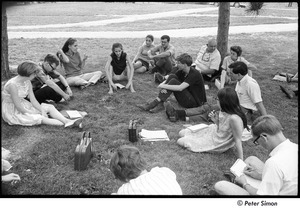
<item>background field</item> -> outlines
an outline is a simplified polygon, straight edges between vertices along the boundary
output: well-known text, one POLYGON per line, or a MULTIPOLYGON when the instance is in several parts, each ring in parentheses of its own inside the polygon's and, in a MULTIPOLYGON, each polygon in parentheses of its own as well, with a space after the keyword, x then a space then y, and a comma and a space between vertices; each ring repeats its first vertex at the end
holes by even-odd
MULTIPOLYGON (((130 119, 139 119, 138 128, 153 129, 165 129, 172 141, 166 142, 138 142, 133 144, 139 148, 149 164, 148 168, 158 165, 169 167, 176 173, 178 182, 182 188, 184 195, 209 196, 209 192, 216 181, 223 179, 223 171, 228 169, 234 162, 236 158, 234 149, 221 154, 201 153, 193 153, 182 148, 177 145, 178 133, 183 127, 184 122, 170 123, 163 112, 152 114, 140 111, 135 105, 156 97, 158 89, 154 83, 152 75, 146 74, 136 74, 134 78, 136 93, 131 93, 126 90, 119 91, 106 101, 101 100, 107 96, 108 88, 106 84, 100 83, 82 91, 72 87, 75 98, 68 104, 58 104, 57 109, 75 109, 88 112, 88 116, 84 118, 84 130, 88 130, 92 133, 95 144, 97 155, 101 154, 105 158, 94 158, 91 162, 87 171, 79 172, 73 170, 74 162, 74 151, 81 134, 81 130, 60 128, 53 126, 47 126, 43 125, 34 127, 8 126, 2 119, 2 146, 12 151, 12 171, 19 174, 22 181, 14 186, 7 185, 8 194, 16 196, 21 195, 108 195, 115 191, 121 186, 121 182, 115 180, 108 168, 108 152, 124 144, 132 145, 127 139, 127 126, 130 119)), ((294 142, 298 144, 298 98, 289 99, 279 90, 279 84, 286 86, 288 84, 271 80, 277 72, 283 72, 296 73, 298 69, 298 32, 241 34, 229 37, 229 45, 240 45, 243 49, 243 56, 250 62, 258 67, 258 72, 253 72, 253 76, 260 85, 265 106, 268 113, 276 116, 283 123, 285 136, 294 142)), ((62 3, 40 4, 21 6, 8 9, 8 26, 23 25, 36 25, 49 24, 49 18, 40 17, 53 17, 54 23, 67 23, 79 17, 77 21, 99 20, 103 17, 90 17, 97 14, 108 15, 121 15, 150 13, 167 11, 165 4, 160 6, 150 4, 146 7, 141 4, 106 3, 104 7, 98 3, 67 3, 69 10, 64 10, 67 6, 62 3)), ((111 51, 111 45, 115 42, 121 42, 132 60, 138 48, 145 39, 123 39, 78 39, 79 48, 89 55, 85 71, 104 70, 106 60, 111 51)), ((15 65, 27 59, 37 61, 48 53, 56 53, 57 49, 62 47, 66 39, 57 38, 53 39, 9 39, 9 63, 15 65)), ((187 52, 195 58, 200 47, 207 42, 207 37, 183 38, 173 38, 171 33, 171 42, 176 48, 176 55, 187 52)), ((250 142, 243 142, 244 156, 255 155, 264 160, 268 157, 265 150, 260 147, 256 147, 250 142)), ((173 22, 180 21, 180 27, 199 27, 205 25, 204 20, 200 16, 195 26, 189 18, 176 17, 168 19, 173 22)), ((125 28, 109 24, 105 30, 128 30, 130 25, 134 26, 131 30, 138 30, 144 25, 138 24, 126 24, 125 28)), ((207 92, 209 102, 214 103, 213 98, 218 90, 209 82, 210 88, 207 92)), ((191 8, 186 4, 166 4, 171 10, 191 8)), ((271 12, 267 8, 279 8, 286 9, 288 3, 267 5, 264 12, 271 12)), ((236 24, 253 24, 258 18, 251 18, 236 24)), ((287 16, 286 10, 277 10, 277 15, 287 16)), ((243 9, 232 9, 232 13, 238 10, 241 16, 243 9)), ((161 23, 160 27, 167 27, 166 21, 161 23)), ((206 5, 193 5, 193 7, 209 7, 206 5)), ((290 12, 292 17, 298 17, 296 13, 290 12)), ((155 37, 155 41, 159 44, 159 37, 155 37)), ((82 30, 75 27, 73 30, 82 30)), ((171 100, 175 102, 173 96, 171 100)))

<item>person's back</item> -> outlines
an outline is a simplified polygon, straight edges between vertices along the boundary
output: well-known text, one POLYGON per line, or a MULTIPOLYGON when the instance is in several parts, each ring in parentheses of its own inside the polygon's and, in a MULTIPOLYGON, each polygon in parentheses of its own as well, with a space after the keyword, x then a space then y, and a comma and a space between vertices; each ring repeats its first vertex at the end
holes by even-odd
POLYGON ((117 194, 124 195, 182 195, 182 191, 179 185, 176 180, 176 174, 168 168, 164 167, 156 167, 145 173, 134 179, 132 179, 128 182, 122 185, 118 190, 117 194))
POLYGON ((257 194, 264 195, 297 195, 298 191, 298 145, 294 143, 293 144, 290 140, 286 140, 280 144, 275 148, 274 148, 270 154, 271 157, 266 161, 262 176, 262 187, 258 188, 257 194), (282 183, 279 185, 274 185, 271 183, 282 183))

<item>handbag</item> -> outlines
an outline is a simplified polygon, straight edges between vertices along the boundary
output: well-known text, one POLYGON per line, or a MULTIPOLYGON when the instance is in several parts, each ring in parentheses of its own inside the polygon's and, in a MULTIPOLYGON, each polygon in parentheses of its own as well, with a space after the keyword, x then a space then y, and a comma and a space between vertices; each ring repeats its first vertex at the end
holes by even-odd
POLYGON ((77 145, 75 151, 74 165, 74 169, 79 171, 86 170, 89 163, 94 154, 93 143, 90 132, 84 131, 82 134, 81 141, 80 139, 80 144, 77 145))

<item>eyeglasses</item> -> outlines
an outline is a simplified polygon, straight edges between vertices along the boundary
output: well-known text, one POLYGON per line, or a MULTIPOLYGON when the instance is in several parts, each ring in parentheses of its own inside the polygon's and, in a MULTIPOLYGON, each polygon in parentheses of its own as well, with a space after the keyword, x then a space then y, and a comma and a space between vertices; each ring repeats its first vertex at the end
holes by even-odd
POLYGON ((56 69, 49 63, 48 63, 52 70, 53 71, 56 69))
POLYGON ((258 140, 261 136, 259 134, 259 136, 254 139, 256 140, 253 140, 254 145, 257 145, 255 146, 259 145, 258 140))

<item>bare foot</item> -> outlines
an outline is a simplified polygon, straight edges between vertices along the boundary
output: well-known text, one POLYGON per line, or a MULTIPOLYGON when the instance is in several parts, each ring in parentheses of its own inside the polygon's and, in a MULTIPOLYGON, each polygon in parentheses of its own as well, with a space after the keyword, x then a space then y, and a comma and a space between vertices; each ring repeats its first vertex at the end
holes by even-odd
POLYGON ((130 90, 132 93, 137 92, 132 88, 130 88, 130 90))
POLYGON ((112 95, 113 94, 113 90, 109 90, 108 94, 112 95))

